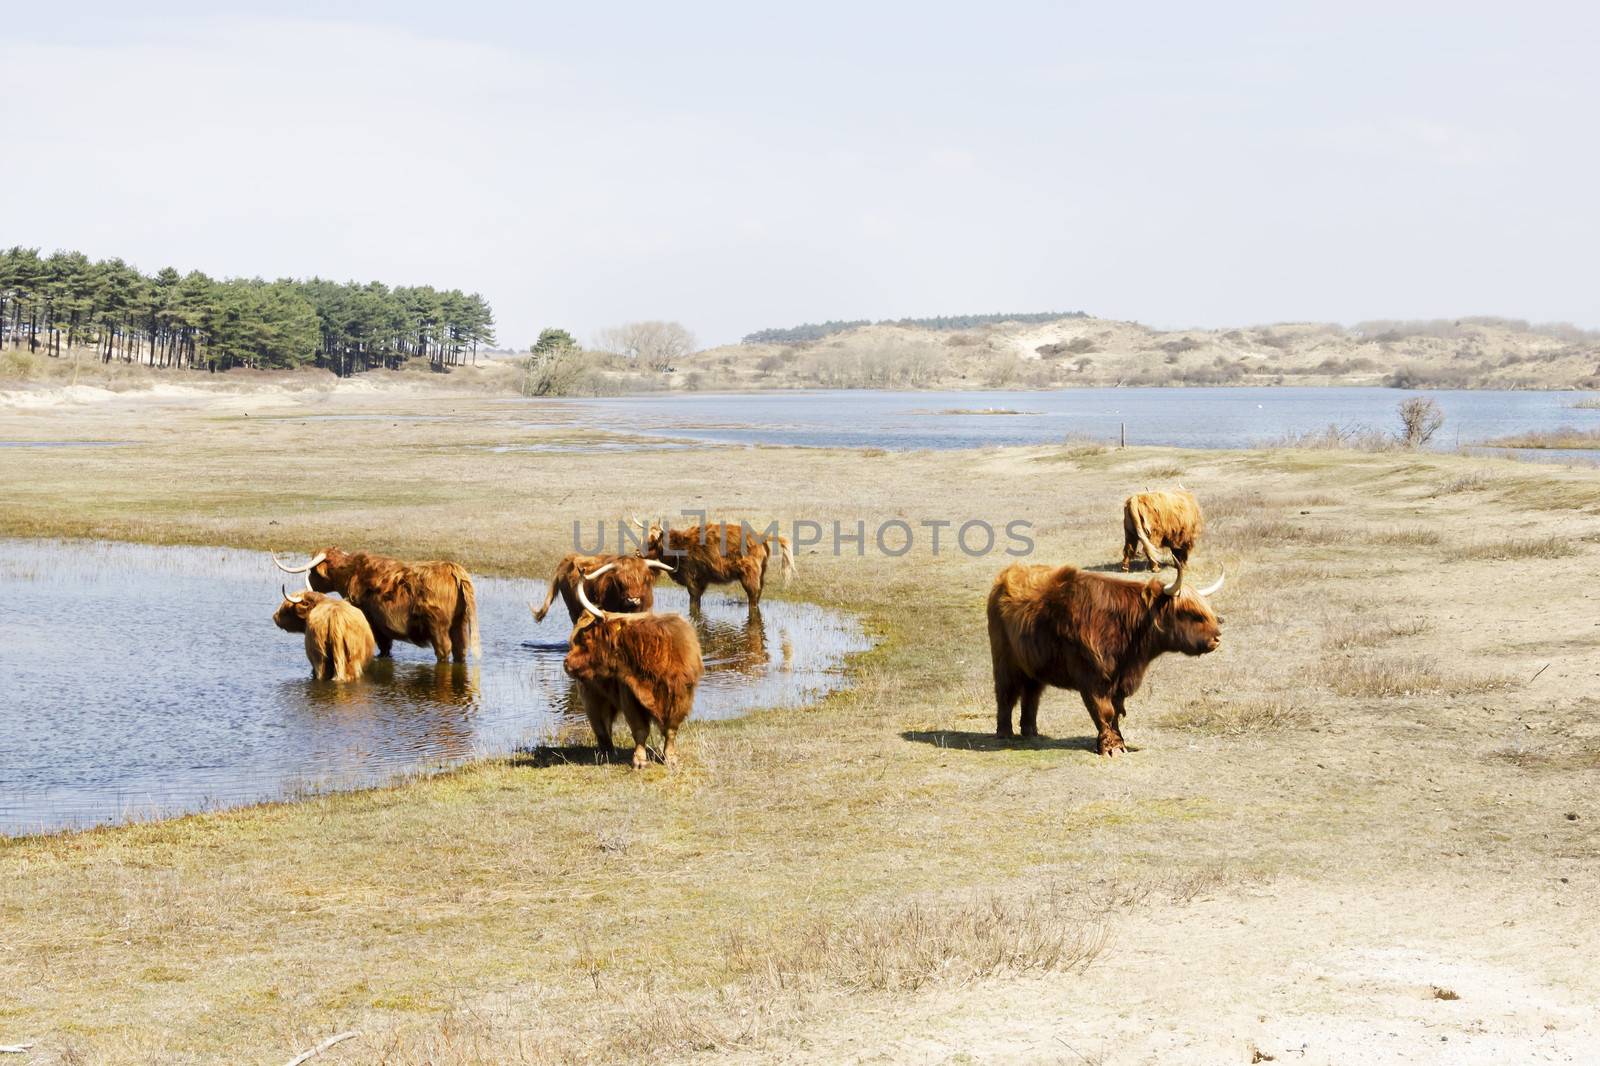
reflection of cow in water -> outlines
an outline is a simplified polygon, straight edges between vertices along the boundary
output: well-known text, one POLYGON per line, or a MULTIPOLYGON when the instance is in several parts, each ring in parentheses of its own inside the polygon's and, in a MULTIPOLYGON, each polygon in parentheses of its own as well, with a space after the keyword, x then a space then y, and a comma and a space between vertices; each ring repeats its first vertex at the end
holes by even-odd
POLYGON ((657 569, 671 573, 671 567, 657 560, 607 554, 588 556, 570 552, 558 563, 542 605, 531 609, 536 622, 543 621, 555 597, 559 592, 568 611, 570 620, 575 623, 583 611, 576 594, 577 584, 586 577, 589 581, 593 599, 603 610, 619 612, 648 611, 653 608, 653 588, 657 569))
POLYGON ((766 629, 760 607, 754 607, 741 622, 721 621, 703 617, 697 620, 696 627, 701 637, 704 661, 714 670, 731 669, 743 672, 762 673, 769 662, 766 629))
POLYGON ((286 573, 306 573, 309 586, 319 592, 337 592, 367 615, 381 655, 388 656, 395 639, 433 648, 437 659, 464 661, 469 652, 478 652, 475 593, 470 575, 456 563, 441 561, 410 564, 366 552, 348 553, 331 546, 300 567, 286 567, 274 557, 274 563, 286 573))
POLYGON ((676 739, 679 728, 692 710, 695 690, 703 674, 702 652, 693 627, 679 614, 609 613, 590 602, 580 581, 576 591, 586 612, 572 629, 571 645, 563 664, 567 674, 580 683, 586 710, 600 750, 608 758, 612 750, 612 727, 619 714, 625 718, 635 742, 632 763, 636 769, 648 765, 647 742, 652 721, 664 736, 663 761, 670 766, 677 763, 676 739))
POLYGON ((272 617, 276 625, 287 632, 303 633, 306 654, 315 679, 343 682, 359 680, 376 653, 376 644, 372 630, 361 611, 349 603, 309 589, 290 595, 284 588, 284 600, 272 617))

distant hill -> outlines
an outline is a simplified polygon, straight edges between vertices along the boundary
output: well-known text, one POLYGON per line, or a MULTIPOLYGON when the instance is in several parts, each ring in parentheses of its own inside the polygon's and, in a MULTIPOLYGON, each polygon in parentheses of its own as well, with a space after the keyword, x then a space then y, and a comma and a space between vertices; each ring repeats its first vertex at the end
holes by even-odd
POLYGON ((1095 318, 1079 313, 953 316, 885 322, 833 322, 757 332, 741 343, 705 350, 679 361, 672 388, 1054 388, 1074 386, 1237 385, 1364 385, 1435 388, 1600 388, 1600 331, 1485 316, 1440 320, 1363 322, 1351 326, 1323 323, 1282 323, 1226 329, 1157 330, 1138 323, 1095 318))
POLYGON ((743 336, 741 343, 749 344, 770 343, 798 343, 818 340, 831 335, 871 325, 886 325, 942 331, 963 329, 1008 322, 1031 324, 1071 318, 1087 318, 1087 313, 1081 312, 1066 312, 1005 313, 907 318, 874 322, 867 320, 830 321, 818 324, 808 323, 792 327, 762 330, 743 336))

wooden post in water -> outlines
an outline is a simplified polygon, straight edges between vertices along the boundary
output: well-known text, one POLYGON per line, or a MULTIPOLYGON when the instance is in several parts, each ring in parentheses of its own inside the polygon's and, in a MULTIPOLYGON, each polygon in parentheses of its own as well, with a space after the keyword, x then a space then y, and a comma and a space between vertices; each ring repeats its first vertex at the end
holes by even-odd
POLYGON ((1119 448, 1126 448, 1126 422, 1119 423, 1120 429, 1120 439, 1119 448))

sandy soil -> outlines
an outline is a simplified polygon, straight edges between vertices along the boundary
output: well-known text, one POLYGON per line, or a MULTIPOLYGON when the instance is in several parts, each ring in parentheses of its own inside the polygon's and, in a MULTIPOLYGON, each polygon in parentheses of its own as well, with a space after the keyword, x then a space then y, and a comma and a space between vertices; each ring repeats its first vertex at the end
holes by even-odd
POLYGON ((306 421, 299 414, 440 414, 435 400, 355 395, 251 417, 208 400, 0 411, 0 439, 137 439, 139 448, 0 451, 0 535, 58 534, 302 550, 337 539, 406 554, 452 553, 482 571, 541 575, 566 546, 571 516, 699 506, 755 517, 1032 517, 1041 559, 1108 566, 1120 550, 1119 498, 1130 488, 1181 479, 1207 506, 1209 530, 1194 564, 1203 576, 1228 567, 1223 649, 1200 660, 1160 661, 1131 709, 1128 757, 1102 762, 1089 751, 1087 717, 1070 693, 1047 694, 1039 742, 994 742, 981 604, 1000 558, 803 554, 794 594, 860 609, 882 644, 855 666, 855 689, 802 714, 780 711, 686 729, 682 772, 504 761, 394 790, 75 836, 0 843, 0 1041, 38 1041, 30 1062, 277 1062, 345 1027, 365 1034, 323 1057, 330 1063, 564 1061, 1253 1063, 1592 1061, 1600 1031, 1600 628, 1591 590, 1599 556, 1600 472, 1465 457, 1293 450, 1215 453, 1083 446, 896 454, 721 447, 617 455, 481 451, 482 442, 572 440, 562 422, 509 428, 493 403, 453 398, 442 421, 306 421), (1104 930, 1105 947, 1071 966, 1038 949, 1039 937, 1061 930, 1104 930), (982 902, 1068 901, 1025 921, 982 902))

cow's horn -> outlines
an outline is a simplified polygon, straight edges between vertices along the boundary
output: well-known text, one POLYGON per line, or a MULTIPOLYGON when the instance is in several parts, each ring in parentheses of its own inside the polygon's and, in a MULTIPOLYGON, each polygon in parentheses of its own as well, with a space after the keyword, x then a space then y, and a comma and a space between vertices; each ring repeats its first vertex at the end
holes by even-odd
POLYGON ((669 573, 673 572, 673 568, 661 561, 650 559, 645 560, 647 567, 665 571, 669 573))
POLYGON ((648 526, 636 514, 631 517, 631 523, 643 530, 648 530, 648 526))
POLYGON ((1202 597, 1205 597, 1215 593, 1222 588, 1225 580, 1225 569, 1213 584, 1199 590, 1197 594, 1202 597))
POLYGON ((1169 597, 1176 597, 1181 590, 1185 575, 1186 568, 1178 567, 1175 579, 1172 584, 1163 587, 1164 594, 1169 597))
POLYGON ((297 595, 292 595, 287 592, 286 585, 280 585, 284 598, 289 602, 295 604, 299 604, 303 598, 304 594, 303 592, 297 595))
POLYGON ((616 563, 614 561, 605 564, 593 571, 582 575, 585 581, 596 578, 615 569, 616 563))
POLYGON ((310 571, 326 559, 326 553, 318 553, 304 566, 292 568, 284 566, 273 552, 272 559, 275 565, 285 573, 302 573, 310 571))
POLYGON ((585 581, 580 580, 576 589, 579 601, 584 608, 597 619, 604 621, 610 620, 623 621, 651 617, 651 612, 606 612, 596 606, 588 597, 585 590, 585 581))

